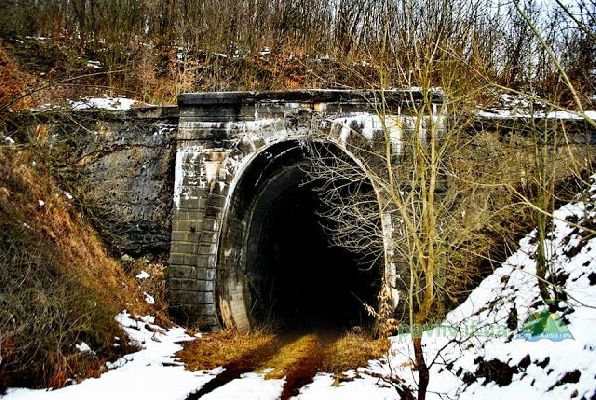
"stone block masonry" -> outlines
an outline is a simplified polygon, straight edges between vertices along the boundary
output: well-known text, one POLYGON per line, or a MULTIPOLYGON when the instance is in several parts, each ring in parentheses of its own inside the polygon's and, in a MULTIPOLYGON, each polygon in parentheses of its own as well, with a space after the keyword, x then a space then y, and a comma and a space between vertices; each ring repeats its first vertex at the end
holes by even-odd
MULTIPOLYGON (((196 324, 205 329, 216 329, 222 326, 246 329, 250 326, 251 300, 249 283, 257 278, 250 276, 246 265, 246 245, 259 237, 248 237, 251 224, 251 205, 259 195, 257 187, 259 167, 248 168, 255 159, 272 160, 283 159, 284 155, 266 151, 274 145, 286 142, 299 143, 315 136, 327 135, 330 141, 345 144, 357 135, 371 141, 375 135, 382 135, 382 125, 388 126, 397 152, 402 127, 408 127, 407 111, 421 101, 420 93, 413 91, 394 91, 385 93, 391 120, 389 124, 382 124, 377 114, 377 94, 365 91, 301 90, 299 91, 203 93, 179 95, 179 122, 176 140, 176 159, 171 241, 167 286, 171 314, 181 323, 196 324), (239 181, 243 181, 241 195, 234 192, 239 181)), ((442 96, 437 94, 435 101, 440 105, 442 96)))

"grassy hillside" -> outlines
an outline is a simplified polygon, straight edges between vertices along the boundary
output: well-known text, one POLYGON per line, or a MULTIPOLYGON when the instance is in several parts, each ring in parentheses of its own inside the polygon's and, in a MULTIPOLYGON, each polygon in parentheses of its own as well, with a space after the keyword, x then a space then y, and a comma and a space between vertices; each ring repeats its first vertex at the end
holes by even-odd
POLYGON ((155 312, 144 302, 141 288, 132 275, 134 271, 131 263, 128 275, 120 262, 111 258, 95 233, 76 208, 71 195, 58 188, 49 167, 35 145, 10 144, 0 144, 0 288, 0 385, 62 386, 70 380, 96 375, 106 368, 104 362, 130 350, 124 334, 114 319, 115 315, 125 309, 137 314, 155 312), (73 345, 87 343, 94 352, 81 352, 73 345))

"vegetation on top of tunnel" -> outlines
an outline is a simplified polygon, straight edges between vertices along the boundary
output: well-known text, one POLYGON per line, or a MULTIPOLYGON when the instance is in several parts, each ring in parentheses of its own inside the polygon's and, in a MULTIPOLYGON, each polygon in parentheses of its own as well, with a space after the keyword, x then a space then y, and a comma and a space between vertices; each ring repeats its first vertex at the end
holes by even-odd
MULTIPOLYGON (((513 1, 496 3, 492 0, 439 1, 419 0, 399 2, 368 0, 237 1, 233 0, 196 2, 133 0, 127 2, 45 1, 7 1, 0 2, 0 37, 27 77, 18 93, 38 90, 47 83, 55 86, 36 98, 34 103, 57 102, 72 97, 105 94, 121 94, 156 103, 173 103, 180 92, 223 90, 254 90, 317 87, 337 88, 368 87, 379 83, 381 64, 389 86, 422 85, 421 81, 408 82, 402 75, 403 71, 413 76, 428 61, 437 66, 428 76, 438 85, 444 73, 457 69, 461 76, 460 83, 463 90, 488 80, 517 90, 530 88, 541 95, 555 93, 565 104, 573 104, 571 92, 559 78, 559 71, 549 65, 548 55, 516 9, 515 4, 524 10, 554 50, 569 77, 585 102, 592 103, 594 59, 594 3, 581 4, 583 12, 570 15, 552 2, 513 1), (434 52, 422 57, 414 49, 435 46, 434 52), (583 24, 576 27, 573 19, 583 24)), ((496 101, 495 91, 484 91, 485 101, 496 101)))

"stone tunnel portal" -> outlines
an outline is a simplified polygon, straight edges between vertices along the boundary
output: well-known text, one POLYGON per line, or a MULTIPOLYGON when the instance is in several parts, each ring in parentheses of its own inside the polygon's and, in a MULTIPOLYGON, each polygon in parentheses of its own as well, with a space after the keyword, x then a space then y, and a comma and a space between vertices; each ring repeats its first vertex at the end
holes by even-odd
MULTIPOLYGON (((366 312, 363 303, 376 306, 382 271, 379 261, 367 260, 345 249, 332 246, 323 225, 331 223, 320 216, 322 204, 314 182, 310 179, 305 171, 308 162, 308 146, 300 146, 296 140, 273 145, 256 156, 242 174, 233 191, 222 232, 217 277, 217 291, 220 318, 225 326, 246 329, 264 326, 287 330, 348 328, 355 325, 366 326, 373 322, 366 312)), ((343 151, 334 145, 336 151, 343 151)))

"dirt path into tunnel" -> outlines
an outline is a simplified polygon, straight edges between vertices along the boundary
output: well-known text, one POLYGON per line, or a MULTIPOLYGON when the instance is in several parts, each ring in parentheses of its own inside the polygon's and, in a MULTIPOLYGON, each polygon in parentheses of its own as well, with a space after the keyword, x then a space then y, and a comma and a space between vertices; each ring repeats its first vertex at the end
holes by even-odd
POLYGON ((301 388, 313 382, 314 375, 322 371, 335 373, 366 366, 369 359, 381 357, 388 349, 387 341, 380 339, 374 340, 361 335, 350 334, 334 331, 320 331, 318 332, 287 332, 279 334, 257 333, 243 335, 235 333, 218 333, 207 335, 202 339, 186 344, 184 348, 178 355, 190 370, 210 369, 217 365, 225 369, 196 392, 189 395, 186 400, 196 400, 236 379, 241 378, 242 374, 254 371, 265 373, 265 379, 286 379, 279 399, 284 400, 296 396, 301 388))
POLYGON ((263 362, 261 368, 272 368, 274 369, 266 374, 266 378, 281 379, 285 377, 285 381, 282 393, 279 399, 287 399, 298 394, 300 388, 312 382, 315 374, 323 368, 326 353, 329 345, 339 338, 339 333, 335 332, 327 332, 319 333, 295 334, 291 334, 281 341, 283 344, 272 358, 263 362))

